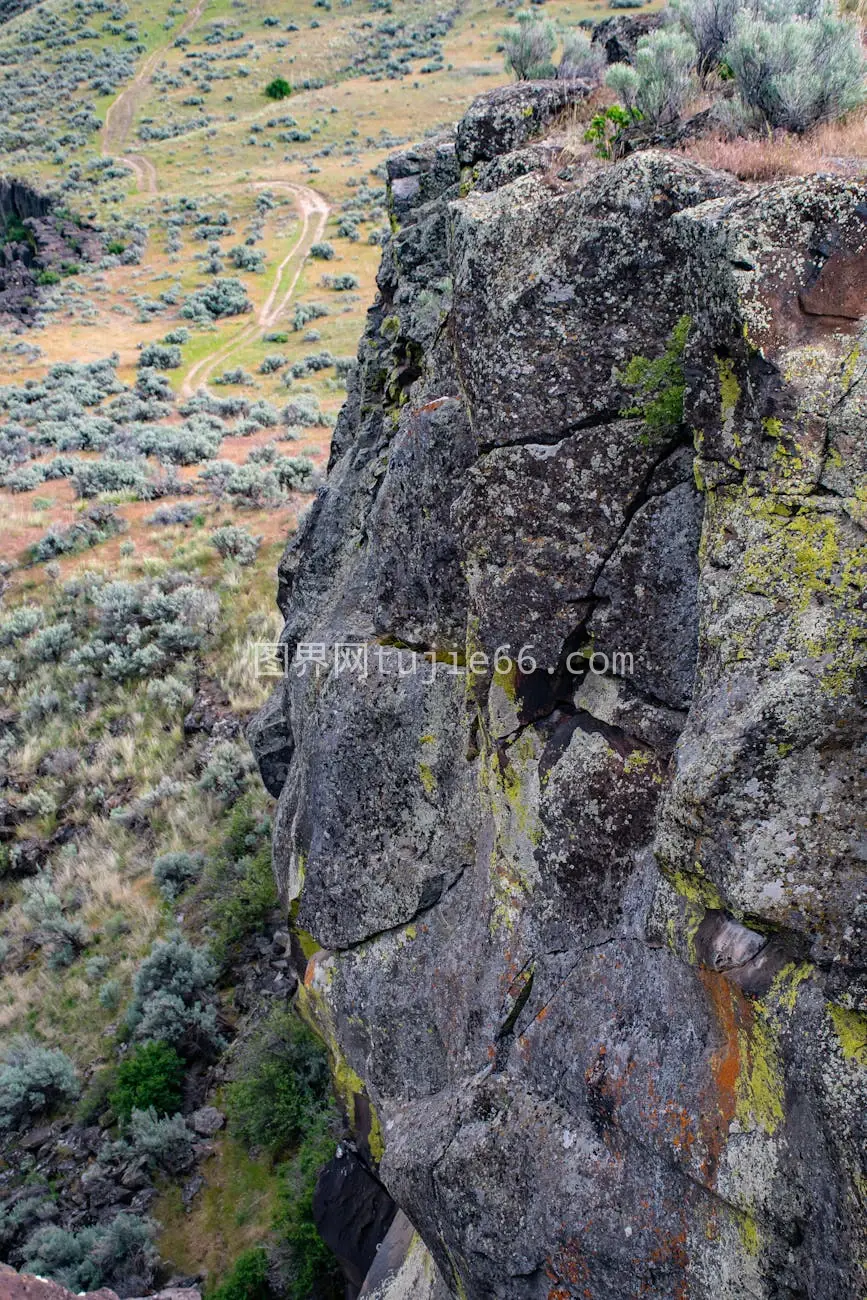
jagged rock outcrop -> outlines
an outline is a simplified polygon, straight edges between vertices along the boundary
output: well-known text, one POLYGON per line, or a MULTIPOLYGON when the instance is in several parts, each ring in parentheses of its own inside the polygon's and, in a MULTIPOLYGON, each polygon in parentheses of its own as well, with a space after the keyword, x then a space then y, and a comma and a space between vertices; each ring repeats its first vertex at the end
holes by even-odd
POLYGON ((621 62, 632 63, 635 55, 638 42, 642 36, 648 35, 660 25, 660 14, 627 15, 618 13, 593 25, 592 42, 603 46, 608 64, 621 62))
MULTIPOLYGON (((117 1292, 105 1286, 92 1291, 74 1293, 58 1283, 26 1273, 20 1273, 0 1262, 0 1300, 118 1300, 117 1292)), ((171 1286, 152 1293, 147 1297, 139 1297, 138 1300, 201 1300, 201 1290, 197 1287, 179 1287, 171 1286)))
POLYGON ((867 223, 863 186, 823 176, 749 188, 679 157, 650 152, 564 174, 553 188, 501 157, 471 171, 444 137, 394 161, 396 231, 385 250, 354 382, 336 428, 328 480, 279 568, 290 669, 259 730, 269 788, 280 789, 274 855, 284 897, 321 948, 308 964, 300 997, 329 1040, 342 1086, 374 1104, 381 1180, 426 1244, 450 1293, 473 1300, 620 1300, 634 1296, 716 1300, 841 1300, 857 1294, 866 1241, 859 1178, 865 1108, 863 848, 863 708, 867 223))
POLYGON ((35 316, 44 273, 53 273, 56 277, 82 261, 97 261, 103 254, 103 240, 94 230, 73 219, 56 207, 54 198, 17 179, 0 176, 0 316, 27 322, 35 316))

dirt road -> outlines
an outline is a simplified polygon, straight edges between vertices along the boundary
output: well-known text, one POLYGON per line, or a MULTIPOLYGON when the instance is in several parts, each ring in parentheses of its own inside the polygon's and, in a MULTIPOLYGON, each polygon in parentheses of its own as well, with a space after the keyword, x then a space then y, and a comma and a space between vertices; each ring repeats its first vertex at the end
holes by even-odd
POLYGON ((233 337, 214 352, 196 363, 185 376, 180 392, 182 397, 190 397, 198 387, 206 387, 208 379, 218 366, 223 367, 241 348, 261 334, 285 323, 285 317, 310 247, 322 238, 330 208, 323 197, 308 187, 284 181, 259 181, 254 187, 258 189, 281 189, 294 195, 302 226, 296 240, 276 269, 268 295, 252 320, 248 320, 233 337))

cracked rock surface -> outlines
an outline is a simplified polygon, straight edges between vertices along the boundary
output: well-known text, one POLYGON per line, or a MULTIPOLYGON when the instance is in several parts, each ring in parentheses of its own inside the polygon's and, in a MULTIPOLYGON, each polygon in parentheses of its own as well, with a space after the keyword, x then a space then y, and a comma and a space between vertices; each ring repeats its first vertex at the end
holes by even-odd
POLYGON ((503 127, 510 104, 477 105, 457 134, 412 149, 391 163, 395 232, 386 249, 352 388, 337 425, 328 480, 279 568, 291 670, 251 734, 269 788, 279 793, 274 856, 284 896, 315 948, 298 995, 327 1038, 339 1078, 375 1115, 380 1176, 403 1214, 399 1273, 469 1300, 845 1300, 858 1294, 866 1246, 860 1173, 865 1105, 864 724, 865 425, 867 210, 857 183, 821 176, 751 188, 678 157, 652 152, 568 172, 554 189, 503 151, 528 145, 503 127), (630 362, 674 355, 665 383, 676 415, 655 424, 629 384, 630 362), (328 646, 329 667, 301 672, 304 642, 328 646), (337 643, 366 650, 366 672, 333 658, 337 643), (505 644, 531 647, 535 663, 493 661, 505 644), (686 343, 675 356, 671 340, 686 317, 686 343))

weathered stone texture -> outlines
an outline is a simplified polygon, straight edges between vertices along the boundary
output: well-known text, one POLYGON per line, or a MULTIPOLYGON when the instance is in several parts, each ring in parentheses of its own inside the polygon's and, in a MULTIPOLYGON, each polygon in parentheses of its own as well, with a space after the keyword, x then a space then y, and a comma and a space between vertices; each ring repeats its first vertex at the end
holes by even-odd
POLYGON ((298 899, 298 924, 319 943, 299 995, 326 1035, 343 1088, 374 1103, 380 1176, 430 1254, 396 1231, 393 1263, 367 1289, 372 1296, 435 1295, 441 1283, 466 1300, 676 1300, 849 1300, 867 1247, 858 1187, 865 1107, 863 751, 865 447, 865 208, 857 185, 823 176, 752 188, 674 156, 648 151, 548 188, 534 171, 537 92, 526 89, 529 131, 516 134, 508 96, 486 96, 450 137, 399 156, 390 170, 396 232, 386 250, 352 389, 337 427, 328 481, 280 567, 285 639, 366 646, 368 673, 292 668, 252 736, 271 787, 280 789, 274 855, 285 897, 298 899), (650 424, 625 372, 636 357, 659 358, 669 348, 683 417, 650 424), (503 645, 532 647, 536 669, 480 661, 503 645), (684 318, 689 327, 682 356, 671 348, 684 318))

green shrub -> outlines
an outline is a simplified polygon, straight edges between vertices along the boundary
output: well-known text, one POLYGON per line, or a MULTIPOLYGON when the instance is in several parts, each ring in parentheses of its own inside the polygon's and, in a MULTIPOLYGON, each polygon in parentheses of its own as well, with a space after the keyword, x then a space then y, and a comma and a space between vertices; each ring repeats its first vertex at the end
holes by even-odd
POLYGON ((218 955, 227 953, 229 949, 239 944, 250 935, 260 932, 278 904, 278 897, 271 859, 270 847, 266 845, 256 853, 240 859, 233 867, 231 888, 214 903, 213 914, 215 933, 214 948, 218 955))
POLYGON ((292 89, 290 83, 280 76, 272 80, 265 88, 264 92, 267 97, 274 100, 281 100, 291 95, 292 89))
POLYGON ((333 1124, 326 1113, 322 1113, 311 1124, 296 1155, 284 1168, 280 1205, 274 1224, 278 1240, 277 1253, 285 1258, 286 1300, 308 1300, 311 1295, 332 1297, 336 1300, 342 1294, 340 1270, 332 1253, 319 1235, 313 1215, 313 1199, 320 1169, 333 1157, 336 1146, 332 1130, 333 1124))
POLYGON ((162 1041, 149 1041, 134 1047, 118 1067, 115 1086, 110 1096, 111 1106, 119 1120, 128 1122, 134 1110, 146 1111, 151 1108, 160 1115, 173 1115, 181 1107, 184 1064, 174 1047, 162 1041))
POLYGON ((208 1296, 208 1300, 270 1300, 272 1293, 268 1283, 268 1255, 265 1249, 257 1246, 243 1252, 238 1258, 227 1276, 208 1296))
POLYGON ((335 250, 332 244, 327 241, 320 241, 312 244, 310 248, 310 254, 314 259, 329 260, 334 258, 335 254, 335 250))
POLYGON ((593 116, 584 134, 584 141, 595 144, 597 156, 611 158, 614 145, 621 131, 633 123, 641 120, 641 113, 636 109, 628 110, 617 104, 607 106, 593 116))
POLYGON ((685 387, 683 356, 691 324, 690 316, 683 316, 677 322, 661 355, 653 360, 640 355, 632 358, 623 371, 617 373, 617 378, 633 396, 634 402, 620 411, 623 416, 639 416, 644 419, 646 431, 642 438, 650 443, 669 437, 678 430, 683 421, 683 406, 685 387))
POLYGON ((237 1078, 226 1090, 231 1129, 250 1147, 264 1149, 275 1155, 288 1151, 303 1137, 320 1115, 329 1113, 331 1105, 330 1078, 327 1056, 322 1044, 293 1011, 274 1010, 241 1053, 237 1078))
POLYGON ((530 13, 518 13, 517 26, 506 30, 502 35, 503 48, 506 68, 519 81, 549 78, 554 75, 552 57, 556 44, 556 35, 552 24, 547 20, 538 18, 530 13))
POLYGON ((76 1100, 81 1090, 72 1061, 62 1050, 47 1048, 26 1038, 13 1039, 4 1050, 0 1070, 0 1130, 10 1131, 22 1128, 36 1116, 59 1106, 76 1100))

